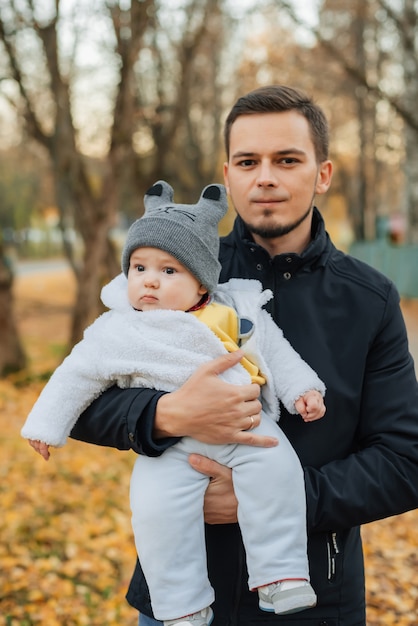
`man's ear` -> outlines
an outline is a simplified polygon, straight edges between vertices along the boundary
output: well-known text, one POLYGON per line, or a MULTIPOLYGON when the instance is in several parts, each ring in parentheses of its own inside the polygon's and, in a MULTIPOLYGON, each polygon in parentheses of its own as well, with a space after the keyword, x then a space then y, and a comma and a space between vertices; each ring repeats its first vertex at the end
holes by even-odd
POLYGON ((224 184, 227 192, 229 194, 230 192, 228 176, 228 162, 224 162, 223 167, 224 184))
POLYGON ((327 192, 330 186, 332 178, 333 168, 332 162, 329 159, 320 163, 318 170, 317 180, 315 188, 315 193, 319 195, 323 194, 327 192))

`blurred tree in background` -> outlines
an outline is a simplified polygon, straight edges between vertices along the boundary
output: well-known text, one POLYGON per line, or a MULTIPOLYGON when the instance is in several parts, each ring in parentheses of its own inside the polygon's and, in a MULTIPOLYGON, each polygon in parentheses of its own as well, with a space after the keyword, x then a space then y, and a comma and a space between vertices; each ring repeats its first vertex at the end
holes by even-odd
POLYGON ((17 330, 14 318, 13 296, 12 294, 13 274, 4 254, 2 242, 0 237, 0 317, 1 339, 0 362, 0 377, 3 377, 12 372, 18 371, 24 367, 26 363, 26 359, 17 330))
POLYGON ((336 165, 333 187, 319 206, 326 211, 327 224, 345 220, 357 240, 374 239, 379 221, 398 211, 406 218, 410 240, 418 243, 418 117, 416 106, 418 92, 417 9, 415 0, 399 0, 396 5, 388 0, 327 0, 309 4, 286 0, 261 0, 255 3, 232 0, 91 0, 51 0, 40 3, 33 0, 0 0, 0 138, 5 149, 0 153, 0 190, 3 200, 0 212, 1 229, 19 229, 44 216, 47 206, 56 205, 66 255, 76 276, 77 286, 70 345, 81 337, 83 329, 99 313, 99 295, 102 284, 120 270, 112 232, 117 225, 125 227, 141 213, 144 190, 161 177, 174 185, 178 201, 193 201, 205 184, 221 179, 223 155, 221 132, 224 116, 238 95, 266 83, 288 83, 306 90, 324 107, 332 125, 332 157, 336 165), (72 230, 77 233, 77 240, 67 234, 72 230))
MULTIPOLYGON (((398 210, 404 213, 408 226, 407 231, 411 242, 418 243, 418 114, 416 105, 418 94, 418 3, 414 0, 400 0, 394 3, 389 0, 324 0, 319 9, 317 24, 311 26, 295 12, 293 3, 283 0, 278 0, 276 4, 286 10, 294 23, 309 29, 315 39, 316 47, 326 52, 326 58, 321 57, 321 63, 316 65, 315 79, 321 86, 323 75, 332 72, 333 84, 325 83, 329 97, 336 93, 346 117, 345 122, 357 136, 357 146, 353 153, 357 158, 350 185, 345 186, 345 191, 350 199, 349 211, 357 240, 375 238, 376 218, 398 210)), ((338 138, 340 123, 335 130, 338 138)))
POLYGON ((179 190, 193 190, 214 178, 219 155, 220 91, 217 87, 219 54, 222 49, 222 24, 219 0, 193 0, 180 12, 167 9, 161 11, 154 0, 134 1, 123 5, 116 2, 74 3, 70 9, 61 2, 39 5, 29 0, 20 3, 2 2, 0 14, 0 37, 5 53, 3 91, 19 118, 23 141, 35 141, 47 152, 51 166, 62 233, 72 225, 82 239, 83 249, 80 259, 69 238, 63 237, 66 255, 75 273, 78 285, 70 344, 80 339, 83 329, 98 313, 99 294, 103 282, 118 272, 119 264, 109 234, 119 212, 137 216, 144 191, 158 178, 176 179, 179 190), (85 119, 85 106, 90 95, 97 102, 90 118, 85 119))

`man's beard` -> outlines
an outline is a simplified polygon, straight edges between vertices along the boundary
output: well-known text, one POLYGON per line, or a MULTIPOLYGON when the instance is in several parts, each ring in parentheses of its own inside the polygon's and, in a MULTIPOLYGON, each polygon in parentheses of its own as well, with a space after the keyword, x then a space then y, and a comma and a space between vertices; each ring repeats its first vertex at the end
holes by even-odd
POLYGON ((255 234, 265 239, 269 239, 278 238, 284 236, 288 234, 297 228, 304 220, 308 218, 312 210, 312 206, 310 206, 305 213, 299 219, 294 222, 284 225, 259 227, 245 222, 244 223, 250 233, 255 234))

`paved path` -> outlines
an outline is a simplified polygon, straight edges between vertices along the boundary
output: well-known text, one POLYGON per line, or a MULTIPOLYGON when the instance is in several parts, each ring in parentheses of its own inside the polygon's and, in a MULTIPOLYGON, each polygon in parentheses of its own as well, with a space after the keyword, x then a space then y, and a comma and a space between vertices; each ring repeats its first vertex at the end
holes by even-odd
POLYGON ((19 261, 13 267, 14 274, 17 276, 22 276, 32 274, 60 271, 69 268, 69 265, 67 261, 63 259, 55 259, 53 260, 41 260, 19 261))

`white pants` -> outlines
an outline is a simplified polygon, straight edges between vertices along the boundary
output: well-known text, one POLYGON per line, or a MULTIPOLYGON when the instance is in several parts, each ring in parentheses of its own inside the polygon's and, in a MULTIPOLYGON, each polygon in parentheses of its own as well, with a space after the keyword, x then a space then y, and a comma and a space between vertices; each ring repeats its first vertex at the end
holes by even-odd
POLYGON ((189 453, 197 452, 231 468, 235 493, 238 500, 238 519, 246 552, 250 589, 286 578, 309 578, 306 544, 306 502, 303 472, 298 458, 283 432, 271 419, 263 416, 261 423, 253 432, 278 437, 279 445, 274 448, 261 448, 244 445, 209 445, 186 437, 158 457, 138 456, 133 471, 130 493, 133 529, 138 556, 149 587, 153 613, 158 620, 172 619, 198 611, 212 604, 215 596, 207 575, 203 511, 203 501, 209 478, 191 468, 188 462, 189 453))

